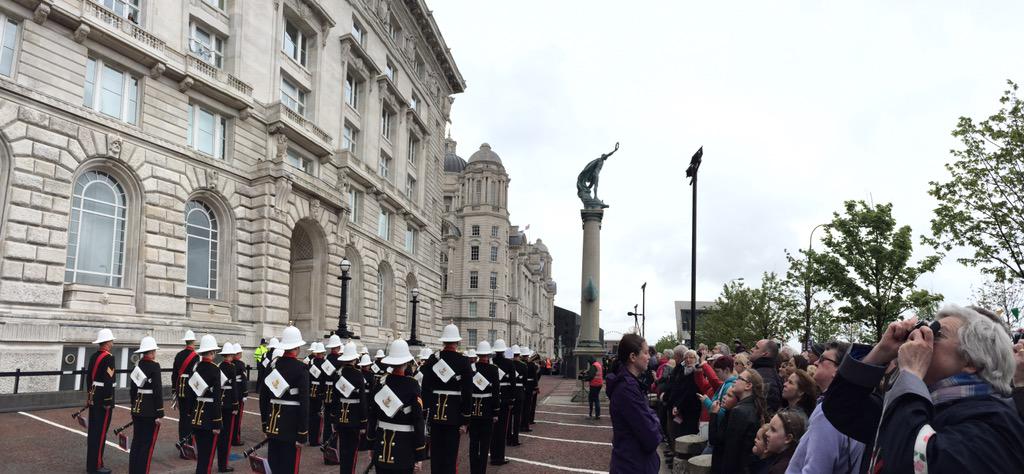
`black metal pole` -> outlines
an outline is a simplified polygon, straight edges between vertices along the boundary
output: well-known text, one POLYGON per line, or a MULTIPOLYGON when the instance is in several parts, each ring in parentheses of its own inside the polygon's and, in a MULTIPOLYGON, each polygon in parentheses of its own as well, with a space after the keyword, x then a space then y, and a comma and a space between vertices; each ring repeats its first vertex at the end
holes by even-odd
POLYGON ((344 269, 344 262, 340 278, 342 285, 340 299, 340 303, 338 327, 336 333, 340 339, 358 339, 360 338, 350 331, 347 326, 347 313, 348 295, 349 281, 352 279, 349 275, 349 271, 344 269))
POLYGON ((645 333, 646 319, 645 298, 646 282, 644 282, 641 287, 642 291, 642 295, 641 314, 642 318, 641 337, 646 337, 645 333))
POLYGON ((417 320, 417 315, 418 295, 414 293, 411 302, 412 303, 411 320, 411 337, 407 341, 409 347, 423 346, 422 342, 421 342, 416 338, 417 320))
POLYGON ((692 237, 691 260, 691 294, 690 331, 690 348, 696 347, 696 272, 696 259, 697 217, 697 170, 694 170, 692 182, 692 193, 693 197, 692 212, 692 237))

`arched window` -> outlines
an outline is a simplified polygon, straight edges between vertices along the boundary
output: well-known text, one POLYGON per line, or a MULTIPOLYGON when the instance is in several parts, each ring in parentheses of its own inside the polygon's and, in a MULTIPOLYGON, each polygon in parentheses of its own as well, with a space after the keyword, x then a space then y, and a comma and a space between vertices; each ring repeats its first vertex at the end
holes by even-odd
POLYGON ((87 171, 76 180, 73 193, 65 282, 116 287, 123 285, 127 208, 125 191, 121 184, 110 175, 102 171, 87 171))
POLYGON ((211 299, 216 299, 218 295, 217 285, 218 271, 218 224, 214 212, 205 204, 199 201, 193 200, 187 203, 185 211, 185 220, 187 239, 186 261, 187 291, 188 296, 211 299))

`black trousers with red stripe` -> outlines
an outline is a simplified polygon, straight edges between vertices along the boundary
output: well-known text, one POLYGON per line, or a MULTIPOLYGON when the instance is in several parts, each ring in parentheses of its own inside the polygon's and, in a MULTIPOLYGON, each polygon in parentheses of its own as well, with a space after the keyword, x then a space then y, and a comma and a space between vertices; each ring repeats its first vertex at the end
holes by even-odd
POLYGON ((360 427, 337 427, 337 441, 339 450, 340 474, 356 474, 356 466, 358 458, 358 449, 360 442, 360 427))
POLYGON ((460 427, 457 425, 448 425, 437 423, 431 423, 431 430, 430 457, 431 473, 446 474, 455 474, 457 470, 458 457, 460 438, 460 427))
POLYGON ((88 413, 87 462, 86 471, 91 472, 99 470, 103 465, 103 456, 107 434, 110 422, 112 408, 107 408, 94 404, 89 408, 88 413))
POLYGON ((505 453, 507 434, 510 428, 509 426, 512 420, 512 411, 514 399, 502 399, 500 403, 500 407, 498 419, 493 431, 493 435, 491 443, 491 463, 505 463, 505 453))
POLYGON ((319 446, 321 442, 320 436, 323 430, 323 424, 330 424, 328 423, 323 423, 323 420, 321 412, 322 404, 322 399, 316 398, 310 398, 308 424, 309 429, 308 444, 311 446, 319 446))
POLYGON ((301 458, 301 447, 292 441, 280 441, 272 438, 268 443, 268 455, 267 460, 273 473, 278 474, 292 473, 297 474, 299 471, 299 462, 301 458))
POLYGON ((197 462, 195 474, 208 474, 212 472, 212 467, 218 435, 211 430, 194 428, 192 435, 195 443, 197 462))
POLYGON ((470 470, 471 474, 485 474, 486 468, 493 429, 496 422, 490 418, 474 418, 470 420, 469 430, 469 448, 470 470))
POLYGON ((231 448, 231 441, 235 434, 236 418, 240 418, 239 414, 234 414, 229 410, 222 413, 224 429, 217 440, 217 460, 219 469, 224 470, 228 465, 231 448))
POLYGON ((243 417, 245 401, 241 399, 238 403, 238 413, 235 418, 234 425, 234 431, 231 442, 236 445, 241 445, 241 426, 243 417))
POLYGON ((160 427, 156 422, 156 418, 148 417, 133 416, 133 430, 129 456, 129 474, 148 474, 153 453, 160 427))

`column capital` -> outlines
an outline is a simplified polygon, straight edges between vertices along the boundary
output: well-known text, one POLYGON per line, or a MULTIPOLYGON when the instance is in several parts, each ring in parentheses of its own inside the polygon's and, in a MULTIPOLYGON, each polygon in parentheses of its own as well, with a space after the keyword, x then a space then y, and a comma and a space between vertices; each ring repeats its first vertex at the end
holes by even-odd
POLYGON ((601 222, 603 218, 604 210, 591 208, 592 209, 581 209, 580 211, 582 220, 585 222, 589 220, 595 220, 601 222))

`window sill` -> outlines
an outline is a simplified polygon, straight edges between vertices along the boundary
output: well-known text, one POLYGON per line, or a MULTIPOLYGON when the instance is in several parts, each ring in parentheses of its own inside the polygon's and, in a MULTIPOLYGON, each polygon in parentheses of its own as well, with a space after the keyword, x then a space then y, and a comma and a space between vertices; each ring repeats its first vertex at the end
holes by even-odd
POLYGON ((186 318, 202 321, 229 321, 231 317, 231 305, 225 301, 208 299, 197 297, 186 297, 186 318))
POLYGON ((135 297, 135 289, 98 286, 76 283, 65 283, 62 300, 62 306, 67 309, 79 311, 99 312, 121 314, 136 314, 135 297))

